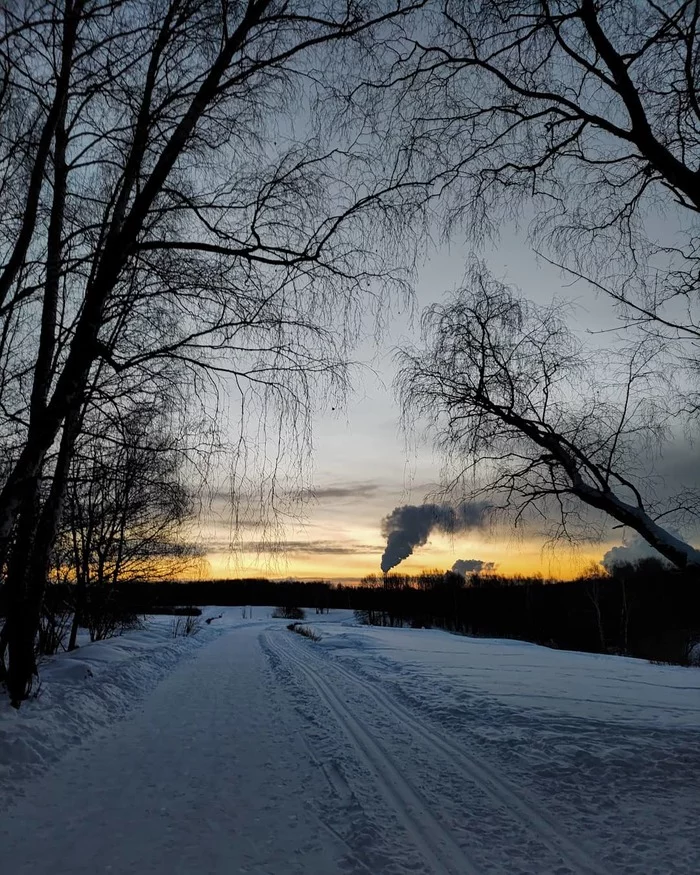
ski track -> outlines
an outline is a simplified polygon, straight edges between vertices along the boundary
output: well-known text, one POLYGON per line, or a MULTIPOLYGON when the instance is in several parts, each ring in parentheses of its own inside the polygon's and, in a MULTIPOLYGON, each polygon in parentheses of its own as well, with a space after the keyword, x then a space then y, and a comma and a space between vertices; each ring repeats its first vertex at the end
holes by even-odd
POLYGON ((281 642, 266 634, 265 643, 278 657, 294 664, 316 691, 346 734, 367 768, 380 778, 380 789, 413 840, 435 875, 479 875, 479 870, 447 829, 438 820, 419 793, 402 775, 399 767, 361 721, 342 702, 328 684, 317 675, 310 666, 305 654, 300 658, 301 651, 293 649, 290 641, 281 642))
POLYGON ((426 741, 460 764, 464 776, 477 785, 509 814, 517 817, 530 830, 538 834, 541 841, 562 858, 573 870, 589 875, 610 875, 609 870, 600 865, 583 845, 573 840, 559 829, 541 809, 532 796, 521 788, 516 789, 511 782, 499 775, 485 763, 478 762, 440 732, 437 727, 428 725, 422 717, 398 704, 388 693, 379 690, 375 683, 357 675, 333 661, 328 660, 335 670, 367 691, 377 703, 391 713, 426 741))
MULTIPOLYGON (((272 642, 268 633, 265 637, 267 646, 296 665, 319 693, 338 721, 348 732, 357 748, 366 750, 366 746, 358 742, 356 727, 376 752, 368 764, 384 778, 381 762, 377 761, 377 754, 385 760, 387 769, 393 774, 397 770, 386 751, 374 740, 368 728, 360 726, 357 720, 319 676, 319 671, 327 675, 329 668, 358 688, 408 730, 423 740, 428 746, 441 752, 459 769, 462 777, 475 785, 501 809, 515 819, 546 846, 573 872, 583 875, 611 875, 610 871, 601 865, 584 845, 574 840, 555 825, 530 794, 518 789, 483 762, 478 762, 453 741, 440 732, 437 726, 428 724, 417 712, 406 709, 366 677, 357 675, 330 657, 322 658, 312 651, 311 645, 289 638, 280 646, 272 642)), ((425 807, 424 823, 430 822, 437 827, 445 845, 454 851, 456 841, 425 807)), ((469 860, 467 869, 464 864, 455 871, 471 875, 479 871, 473 861, 469 860)), ((403 777, 401 781, 410 796, 417 797, 423 807, 426 803, 403 777)), ((463 856, 466 852, 457 845, 458 849, 463 856)))
MULTIPOLYGON (((331 638, 347 620, 330 620, 331 647, 313 644, 264 617, 240 624, 235 616, 217 632, 194 643, 173 643, 154 627, 112 643, 86 648, 49 665, 46 694, 19 714, 7 709, 2 726, 10 765, 28 737, 46 769, 7 773, 0 814, 0 868, 9 875, 97 875, 196 875, 559 875, 664 875, 697 872, 697 739, 681 712, 693 676, 647 669, 649 680, 668 677, 682 692, 665 696, 682 733, 635 722, 594 744, 606 726, 598 709, 581 722, 563 710, 533 722, 533 712, 500 710, 492 704, 513 679, 491 675, 477 692, 450 671, 450 659, 431 665, 428 657, 402 666, 371 651, 378 634, 341 630, 339 650, 331 638), (400 678, 416 678, 413 686, 401 686, 400 678)), ((567 666, 528 688, 539 696, 567 687, 567 666)), ((386 635, 401 653, 414 638, 386 635)), ((587 689, 570 671, 574 693, 587 689)), ((493 644, 468 643, 477 653, 493 644)), ((658 705, 656 698, 643 713, 646 719, 658 705)))

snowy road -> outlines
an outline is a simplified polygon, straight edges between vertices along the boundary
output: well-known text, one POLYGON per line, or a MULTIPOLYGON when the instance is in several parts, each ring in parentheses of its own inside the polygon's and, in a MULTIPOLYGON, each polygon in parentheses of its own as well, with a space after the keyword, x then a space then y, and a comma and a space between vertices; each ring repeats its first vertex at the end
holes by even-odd
POLYGON ((260 609, 260 619, 244 623, 228 615, 226 632, 181 661, 129 715, 70 751, 46 773, 26 783, 24 793, 0 815, 0 871, 14 874, 123 873, 253 873, 257 875, 519 875, 660 875, 697 872, 700 867, 700 737, 700 673, 606 657, 562 653, 515 642, 476 641, 425 630, 379 630, 354 627, 338 614, 312 620, 324 637, 316 644, 291 633, 260 609))
POLYGON ((432 872, 448 875, 483 871, 466 850, 470 844, 476 845, 480 838, 474 812, 464 811, 458 818, 466 823, 445 824, 443 808, 447 775, 461 785, 459 802, 466 799, 469 806, 479 796, 479 820, 491 824, 502 819, 505 812, 511 823, 505 823, 498 853, 504 857, 503 865, 512 865, 517 857, 528 857, 533 871, 558 871, 564 862, 572 872, 603 874, 607 871, 581 842, 573 840, 550 820, 544 807, 536 803, 522 788, 518 789, 483 762, 479 762, 435 726, 429 726, 418 713, 401 706, 377 685, 321 658, 301 641, 268 636, 270 649, 300 673, 327 707, 334 721, 345 733, 355 749, 360 763, 372 777, 368 783, 377 787, 387 800, 388 810, 407 829, 402 844, 412 838, 432 872), (423 773, 419 789, 406 776, 406 742, 411 739, 409 766, 413 769, 421 763, 423 773), (354 693, 353 706, 344 704, 354 693), (385 719, 379 722, 376 715, 382 712, 385 719), (391 752, 398 739, 400 748, 391 752))

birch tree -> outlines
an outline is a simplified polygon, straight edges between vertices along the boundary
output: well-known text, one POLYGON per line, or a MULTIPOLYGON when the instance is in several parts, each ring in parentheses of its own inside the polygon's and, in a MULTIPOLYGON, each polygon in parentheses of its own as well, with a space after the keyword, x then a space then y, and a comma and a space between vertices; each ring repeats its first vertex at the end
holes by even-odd
POLYGON ((75 593, 75 608, 68 649, 74 649, 79 628, 91 591, 102 590, 102 598, 119 584, 135 581, 153 581, 185 570, 198 553, 187 537, 186 524, 192 520, 195 508, 194 496, 185 481, 187 450, 168 422, 167 412, 152 405, 131 405, 106 424, 98 419, 83 425, 71 462, 57 543, 61 565, 72 569, 75 593))
POLYGON ((382 238, 376 218, 389 207, 401 179, 361 160, 356 132, 347 139, 325 131, 315 108, 350 71, 373 68, 374 58, 402 39, 405 16, 423 3, 404 0, 292 0, 55 0, 3 5, 0 38, 0 424, 4 441, 0 495, 0 543, 7 601, 8 689, 15 705, 28 695, 36 669, 33 647, 51 550, 84 407, 97 368, 123 375, 136 370, 154 379, 166 372, 165 362, 178 362, 191 380, 203 372, 224 377, 235 387, 254 386, 285 404, 303 408, 316 378, 342 376, 343 355, 357 325, 357 309, 387 276, 376 242, 382 238), (373 246, 361 243, 371 225, 373 246))
POLYGON ((581 506, 592 508, 637 532, 676 567, 700 566, 700 552, 663 526, 667 518, 697 513, 697 500, 661 500, 638 459, 663 436, 664 410, 655 402, 661 379, 652 356, 639 347, 634 355, 607 359, 602 351, 589 355, 554 308, 538 307, 490 276, 481 263, 473 262, 466 284, 444 305, 434 305, 425 312, 423 346, 400 353, 401 369, 398 382, 407 420, 425 422, 440 447, 455 464, 453 485, 461 484, 489 497, 495 508, 509 511, 516 523, 532 513, 548 527, 551 537, 590 538, 592 521, 581 514, 581 506))
POLYGON ((554 533, 571 532, 587 504, 632 527, 678 566, 698 564, 695 550, 668 530, 674 506, 682 517, 698 508, 692 495, 663 507, 654 496, 649 477, 635 463, 650 441, 657 449, 670 432, 657 426, 673 417, 677 431, 697 427, 700 323, 698 273, 700 186, 700 5, 693 0, 667 2, 612 0, 442 0, 430 23, 380 79, 357 91, 356 103, 383 101, 387 136, 404 145, 416 176, 432 174, 441 198, 439 210, 446 234, 476 248, 486 239, 497 241, 501 224, 526 219, 529 240, 540 256, 560 267, 567 281, 577 280, 579 294, 605 294, 615 302, 622 330, 609 373, 592 374, 584 350, 573 351, 573 335, 556 313, 539 309, 479 270, 470 272, 465 288, 444 307, 428 310, 424 347, 409 353, 400 381, 404 401, 434 418, 431 406, 442 413, 445 432, 434 437, 471 472, 478 470, 496 491, 509 496, 517 514, 546 504, 560 525, 554 533), (658 402, 657 416, 641 416, 648 398, 658 402), (673 374, 677 381, 656 379, 650 372, 673 374))

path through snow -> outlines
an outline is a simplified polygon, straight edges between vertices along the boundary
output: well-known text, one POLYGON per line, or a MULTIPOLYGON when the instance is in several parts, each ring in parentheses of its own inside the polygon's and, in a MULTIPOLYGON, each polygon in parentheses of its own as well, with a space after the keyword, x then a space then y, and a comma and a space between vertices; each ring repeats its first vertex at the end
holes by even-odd
POLYGON ((338 613, 314 620, 324 638, 318 645, 291 633, 259 608, 260 620, 242 623, 227 611, 227 631, 183 660, 128 716, 70 751, 43 775, 25 782, 21 797, 0 816, 0 869, 13 875, 77 875, 107 872, 117 875, 236 875, 572 875, 683 875, 698 872, 700 801, 700 672, 651 666, 639 661, 561 653, 514 642, 477 641, 425 630, 381 630, 356 628, 338 613))

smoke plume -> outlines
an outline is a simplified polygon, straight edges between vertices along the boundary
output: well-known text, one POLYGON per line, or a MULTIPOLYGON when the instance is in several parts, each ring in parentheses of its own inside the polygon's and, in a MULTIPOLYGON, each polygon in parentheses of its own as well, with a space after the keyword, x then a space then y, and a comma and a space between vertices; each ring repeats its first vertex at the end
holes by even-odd
POLYGON ((493 571, 496 567, 496 563, 492 562, 487 562, 476 559, 460 559, 455 561, 451 571, 465 579, 467 574, 478 573, 484 571, 493 571))
POLYGON ((671 563, 657 551, 645 540, 635 533, 626 544, 613 547, 604 554, 601 563, 611 574, 616 566, 627 564, 634 564, 644 559, 653 558, 670 567, 671 563))
POLYGON ((381 568, 384 574, 412 554, 415 548, 425 545, 432 531, 453 534, 481 528, 485 525, 488 505, 478 502, 476 503, 463 503, 456 506, 441 504, 406 505, 395 508, 382 522, 382 534, 388 539, 381 561, 381 568))

